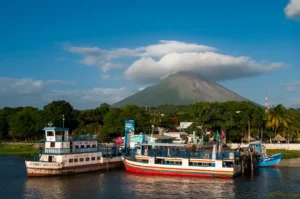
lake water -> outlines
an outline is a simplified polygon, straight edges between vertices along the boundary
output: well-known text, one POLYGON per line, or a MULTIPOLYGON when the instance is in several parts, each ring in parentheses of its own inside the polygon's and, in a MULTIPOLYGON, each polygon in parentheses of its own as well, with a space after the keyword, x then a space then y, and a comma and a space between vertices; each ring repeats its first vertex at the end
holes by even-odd
POLYGON ((241 176, 234 179, 214 179, 194 178, 172 177, 144 175, 139 175, 120 170, 88 173, 69 176, 56 177, 28 178, 26 172, 24 161, 24 157, 12 156, 0 156, 0 199, 13 198, 75 198, 101 198, 105 199, 116 198, 137 198, 141 199, 154 198, 242 198, 300 198, 300 168, 289 168, 285 167, 272 169, 261 169, 256 172, 254 176, 245 177, 241 176))

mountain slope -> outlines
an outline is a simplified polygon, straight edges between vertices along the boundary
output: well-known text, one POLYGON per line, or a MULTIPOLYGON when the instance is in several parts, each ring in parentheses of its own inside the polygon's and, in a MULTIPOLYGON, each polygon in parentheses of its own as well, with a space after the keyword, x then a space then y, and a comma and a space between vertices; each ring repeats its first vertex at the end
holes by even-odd
POLYGON ((229 101, 249 101, 244 98, 220 85, 216 83, 195 75, 186 73, 177 73, 179 74, 172 75, 163 80, 156 85, 147 88, 114 104, 112 105, 115 107, 122 107, 129 104, 135 104, 139 106, 157 106, 166 104, 175 105, 186 105, 195 103, 201 101, 212 102, 216 101, 220 102, 229 101))

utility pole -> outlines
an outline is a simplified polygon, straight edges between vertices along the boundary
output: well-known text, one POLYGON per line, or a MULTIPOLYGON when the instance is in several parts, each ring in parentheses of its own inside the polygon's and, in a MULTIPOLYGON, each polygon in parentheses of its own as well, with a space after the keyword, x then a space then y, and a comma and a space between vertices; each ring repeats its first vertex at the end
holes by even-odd
POLYGON ((250 117, 248 115, 248 142, 250 142, 250 117))
POLYGON ((62 117, 63 123, 63 127, 64 129, 64 124, 65 118, 63 113, 62 117))

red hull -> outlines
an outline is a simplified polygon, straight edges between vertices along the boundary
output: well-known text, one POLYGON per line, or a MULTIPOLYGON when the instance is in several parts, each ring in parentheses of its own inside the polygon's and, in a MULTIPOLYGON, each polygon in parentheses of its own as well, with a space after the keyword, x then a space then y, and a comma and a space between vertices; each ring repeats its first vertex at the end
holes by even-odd
POLYGON ((233 176, 220 175, 206 174, 200 174, 190 173, 172 172, 159 171, 153 170, 145 170, 137 168, 132 167, 126 164, 126 163, 124 160, 124 164, 127 171, 137 173, 152 175, 161 175, 176 176, 193 177, 211 178, 217 178, 215 177, 222 178, 232 178, 233 176))

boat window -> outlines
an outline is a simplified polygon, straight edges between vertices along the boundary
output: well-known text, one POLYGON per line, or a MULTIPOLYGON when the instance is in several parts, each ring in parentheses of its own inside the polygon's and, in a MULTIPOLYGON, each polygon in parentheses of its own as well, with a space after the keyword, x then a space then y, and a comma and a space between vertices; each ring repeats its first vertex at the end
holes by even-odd
POLYGON ((84 145, 81 145, 81 148, 84 148, 84 145))
POLYGON ((74 162, 78 162, 78 161, 77 157, 75 160, 74 158, 74 162))
POLYGON ((76 144, 75 148, 79 148, 78 144, 77 146, 76 144))
POLYGON ((100 160, 100 157, 97 157, 97 160, 100 160))
POLYGON ((50 147, 55 147, 55 142, 51 142, 50 145, 50 147))
POLYGON ((92 157, 91 159, 92 161, 95 160, 95 157, 92 157))
POLYGON ((97 145, 92 145, 93 148, 97 147, 95 146, 97 145))
POLYGON ((69 159, 69 163, 72 163, 73 161, 73 159, 69 159))
POLYGON ((53 136, 55 134, 51 131, 48 131, 47 134, 47 136, 53 136))
POLYGON ((65 133, 62 131, 56 131, 56 135, 61 136, 65 133))
POLYGON ((86 145, 86 148, 90 148, 90 145, 86 145))
POLYGON ((84 158, 80 158, 80 162, 83 162, 84 160, 84 158))
POLYGON ((90 159, 91 158, 86 158, 86 161, 89 161, 90 159))

